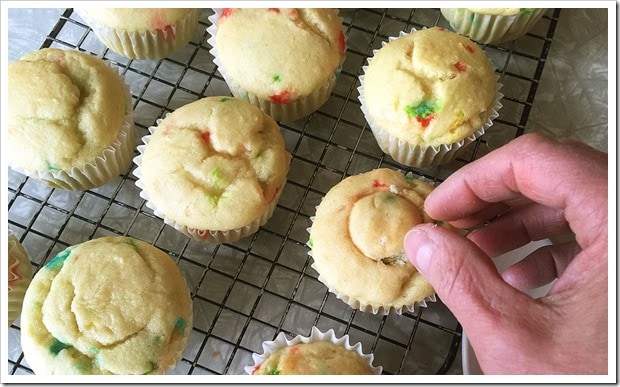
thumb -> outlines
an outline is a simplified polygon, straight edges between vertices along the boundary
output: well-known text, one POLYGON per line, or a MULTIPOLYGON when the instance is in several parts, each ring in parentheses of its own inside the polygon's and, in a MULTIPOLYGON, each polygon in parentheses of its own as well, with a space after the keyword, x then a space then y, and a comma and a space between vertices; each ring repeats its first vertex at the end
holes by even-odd
POLYGON ((490 322, 500 313, 510 314, 510 310, 498 310, 502 308, 510 309, 512 302, 501 302, 502 299, 507 300, 514 299, 516 290, 505 283, 501 277, 491 259, 484 253, 470 240, 442 227, 431 224, 420 224, 409 231, 404 238, 404 249, 410 261, 427 280, 431 284, 442 301, 454 314, 466 330, 470 326, 480 326, 483 320, 490 322))

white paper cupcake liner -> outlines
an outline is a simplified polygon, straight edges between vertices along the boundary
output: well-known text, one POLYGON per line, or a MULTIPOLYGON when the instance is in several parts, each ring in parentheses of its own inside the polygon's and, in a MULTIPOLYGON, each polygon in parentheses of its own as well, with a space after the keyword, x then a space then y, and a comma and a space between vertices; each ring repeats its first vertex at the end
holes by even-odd
POLYGON ((126 114, 117 138, 98 156, 93 160, 85 165, 68 170, 46 171, 31 171, 9 163, 10 167, 15 171, 43 182, 53 187, 67 190, 82 191, 102 186, 120 175, 131 163, 135 147, 135 132, 132 99, 130 90, 123 77, 115 70, 124 86, 126 103, 126 114))
MULTIPOLYGON (((213 61, 217 66, 220 73, 231 91, 232 95, 238 98, 248 101, 259 108, 264 112, 268 114, 276 121, 293 121, 304 117, 319 109, 329 98, 336 83, 337 76, 342 68, 342 62, 325 84, 316 91, 307 96, 301 97, 293 101, 283 104, 272 103, 268 100, 260 98, 243 87, 233 79, 222 64, 216 46, 216 36, 218 25, 218 20, 222 12, 222 8, 214 8, 214 13, 209 18, 210 24, 207 30, 210 36, 207 41, 211 46, 210 52, 213 57, 213 61)), ((341 23, 342 25, 342 18, 340 18, 341 23)))
POLYGON ((32 277, 32 266, 27 252, 13 233, 9 227, 8 234, 8 287, 8 322, 9 326, 18 318, 21 312, 23 301, 27 288, 31 281, 32 277))
MULTIPOLYGON (((499 111, 503 105, 501 103, 503 95, 500 91, 502 85, 499 81, 499 75, 496 73, 496 97, 489 115, 486 119, 481 127, 465 138, 457 142, 449 144, 443 144, 439 146, 428 146, 424 147, 417 144, 413 144, 396 137, 380 127, 369 114, 364 93, 364 75, 368 66, 363 66, 363 74, 359 76, 360 84, 358 89, 362 112, 381 150, 392 157, 396 161, 406 166, 422 168, 446 164, 455 159, 461 150, 481 137, 493 124, 493 120, 499 116, 499 111)), ((382 42, 382 46, 398 38, 390 36, 388 42, 382 42)), ((399 36, 400 37, 408 34, 401 31, 399 36)), ((377 48, 373 52, 373 56, 378 52, 377 48)), ((372 59, 372 57, 367 58, 368 64, 372 59)), ((416 32, 415 28, 410 32, 416 32)))
POLYGON ((531 14, 521 13, 514 15, 493 15, 476 13, 465 8, 441 8, 441 13, 455 31, 468 37, 473 40, 483 44, 496 43, 504 43, 518 38, 528 33, 544 14, 547 9, 543 8, 533 10, 531 14))
POLYGON ((302 343, 306 344, 309 343, 326 341, 340 346, 348 350, 354 351, 362 358, 367 361, 371 370, 374 375, 380 375, 383 370, 382 366, 373 366, 374 355, 372 353, 368 354, 363 353, 361 343, 350 344, 348 335, 337 338, 333 328, 326 332, 322 332, 315 326, 313 326, 310 336, 306 336, 298 335, 289 340, 284 333, 281 331, 273 341, 266 341, 262 343, 263 354, 253 353, 252 358, 255 364, 244 367, 245 372, 249 375, 253 375, 256 370, 270 355, 280 349, 302 343))
POLYGON ((152 134, 142 137, 143 144, 137 147, 139 154, 133 160, 137 167, 132 173, 137 177, 136 186, 141 189, 139 194, 145 201, 146 206, 152 210, 156 216, 164 220, 164 222, 189 237, 196 240, 217 244, 228 243, 233 242, 253 234, 271 218, 283 191, 287 180, 285 179, 275 197, 261 216, 246 226, 237 229, 229 230, 205 230, 188 227, 181 224, 169 218, 157 208, 155 204, 151 201, 148 193, 142 180, 142 159, 144 151, 157 127, 163 120, 161 118, 156 121, 156 126, 152 126, 147 129, 152 134))
POLYGON ((193 9, 184 17, 171 27, 171 31, 166 31, 162 32, 157 30, 137 32, 138 31, 123 31, 114 29, 106 26, 89 16, 86 12, 82 12, 78 7, 75 11, 91 28, 97 37, 109 48, 119 54, 131 59, 161 59, 182 48, 190 41, 199 24, 199 20, 202 10, 200 9, 193 9))

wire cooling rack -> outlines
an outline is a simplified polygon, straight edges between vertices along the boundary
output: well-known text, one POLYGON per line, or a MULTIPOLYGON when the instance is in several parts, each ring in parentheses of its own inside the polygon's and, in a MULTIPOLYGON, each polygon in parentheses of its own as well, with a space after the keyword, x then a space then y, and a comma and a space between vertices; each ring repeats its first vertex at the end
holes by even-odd
MULTIPOLYGON (((297 121, 280 123, 287 149, 293 157, 287 183, 272 218, 255 234, 235 243, 216 245, 191 240, 156 218, 139 196, 131 167, 118 178, 102 187, 82 192, 71 192, 52 188, 10 170, 8 176, 8 223, 29 253, 35 271, 68 246, 106 235, 127 235, 144 240, 167 252, 179 266, 190 288, 194 306, 194 324, 188 347, 172 374, 244 374, 243 367, 252 364, 251 353, 262 352, 261 342, 274 339, 280 331, 290 336, 309 334, 313 325, 322 330, 335 329, 337 336, 348 334, 352 343, 361 342, 364 353, 374 353, 374 364, 383 366, 384 374, 461 374, 460 358, 461 326, 440 300, 412 313, 382 316, 355 311, 329 293, 312 268, 306 244, 310 219, 324 194, 343 178, 379 167, 385 167, 415 173, 439 183, 463 165, 506 143, 524 131, 560 13, 560 9, 550 9, 530 33, 516 41, 498 46, 482 46, 500 76, 503 107, 493 126, 461 156, 448 165, 425 169, 406 168, 381 152, 361 113, 357 96, 358 78, 372 51, 399 32, 437 25, 450 28, 438 9, 400 9, 341 9, 348 45, 344 67, 330 98, 316 113, 297 121)), ((209 52, 207 28, 210 9, 204 9, 199 30, 184 49, 160 61, 129 60, 105 48, 88 27, 71 9, 67 8, 41 46, 81 50, 109 60, 124 76, 131 88, 138 140, 157 119, 185 104, 209 95, 231 95, 209 52)), ((32 374, 20 346, 19 318, 8 330, 8 361, 10 374, 32 374)))

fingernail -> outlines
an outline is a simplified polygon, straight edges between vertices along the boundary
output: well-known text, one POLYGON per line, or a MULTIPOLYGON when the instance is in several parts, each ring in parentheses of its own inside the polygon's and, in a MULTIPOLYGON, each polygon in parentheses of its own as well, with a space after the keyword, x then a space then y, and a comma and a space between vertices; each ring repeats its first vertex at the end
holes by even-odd
POLYGON ((428 270, 433 251, 433 242, 425 231, 416 229, 412 229, 405 235, 404 244, 405 251, 411 263, 417 268, 420 273, 425 274, 428 270))

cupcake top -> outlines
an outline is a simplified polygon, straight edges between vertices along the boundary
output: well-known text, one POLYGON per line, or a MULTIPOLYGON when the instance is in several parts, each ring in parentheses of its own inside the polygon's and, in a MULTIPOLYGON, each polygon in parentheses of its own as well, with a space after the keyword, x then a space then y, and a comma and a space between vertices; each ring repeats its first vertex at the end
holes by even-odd
POLYGON ((18 317, 20 313, 25 292, 32 278, 32 266, 30 262, 29 257, 26 251, 19 241, 9 229, 8 242, 8 319, 9 325, 18 317))
POLYGON ((370 306, 375 310, 387 311, 393 308, 397 310, 411 306, 434 294, 434 290, 409 261, 403 252, 403 238, 412 227, 420 223, 434 222, 424 211, 424 200, 431 191, 433 186, 420 180, 406 177, 399 172, 383 168, 346 178, 329 190, 318 207, 310 232, 311 255, 314 260, 313 266, 320 275, 319 279, 343 300, 357 301, 362 307, 370 306))
POLYGON ((185 348, 192 325, 192 307, 188 288, 178 268, 168 255, 150 244, 132 238, 116 236, 96 239, 65 249, 38 271, 26 293, 22 315, 22 346, 29 364, 37 374, 162 374, 174 365, 185 348))
POLYGON ((253 375, 373 375, 369 362, 354 351, 328 341, 316 341, 308 343, 301 343, 281 348, 270 355, 254 370, 253 375))
POLYGON ((181 107, 161 121, 144 149, 140 168, 145 191, 156 208, 169 219, 181 225, 202 230, 232 230, 246 226, 261 216, 275 199, 285 181, 290 159, 278 126, 272 118, 248 102, 228 97, 207 97, 181 107))
POLYGON ((35 171, 40 172, 66 170, 92 162, 117 139, 126 117, 126 88, 118 73, 99 58, 77 51, 46 48, 25 55, 19 60, 8 64, 8 141, 12 144, 8 149, 8 157, 10 164, 30 172, 35 171))
POLYGON ((177 22, 194 11, 192 8, 80 8, 79 13, 87 16, 110 28, 123 31, 139 32, 155 30, 166 31, 171 31, 177 22))
POLYGON ((285 104, 312 93, 325 84, 338 70, 344 60, 345 40, 337 10, 317 8, 225 8, 219 18, 215 42, 219 57, 228 74, 242 87, 259 98, 278 104, 285 104))
POLYGON ((369 117, 380 127, 392 135, 409 143, 416 143, 422 146, 436 146, 458 142, 480 128, 490 115, 496 98, 496 78, 492 66, 482 49, 466 37, 439 27, 434 27, 405 34, 386 44, 370 59, 362 80, 369 117))

